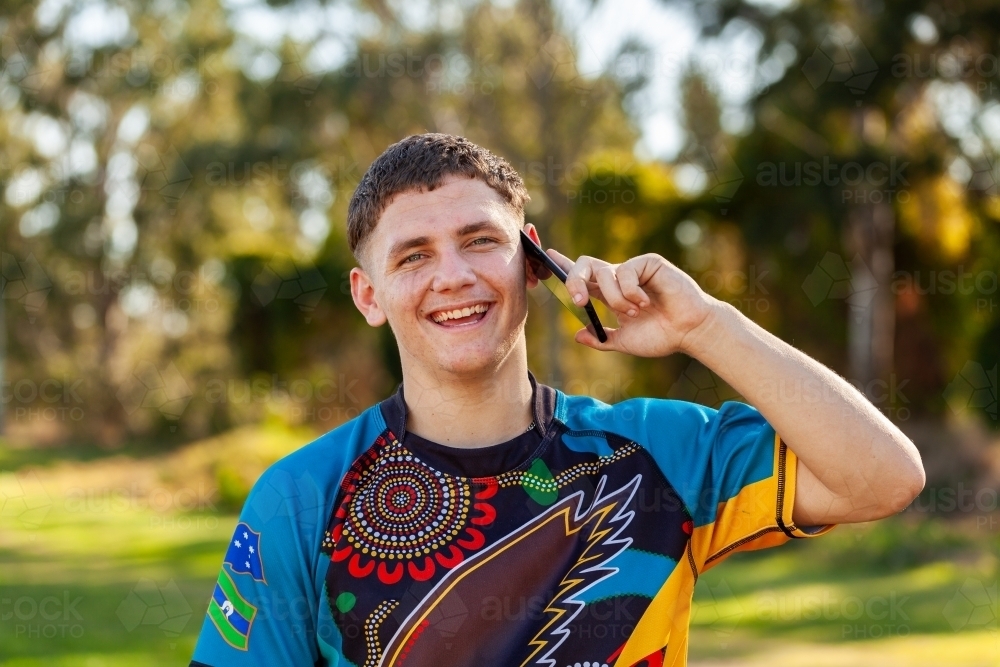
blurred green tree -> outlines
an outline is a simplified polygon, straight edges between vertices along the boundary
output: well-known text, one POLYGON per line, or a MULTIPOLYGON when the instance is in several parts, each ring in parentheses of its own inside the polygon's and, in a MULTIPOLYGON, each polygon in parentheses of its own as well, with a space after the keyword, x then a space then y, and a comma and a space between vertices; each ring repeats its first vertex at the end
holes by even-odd
MULTIPOLYGON (((697 209, 709 228, 735 220, 748 247, 749 268, 769 273, 778 286, 769 297, 771 329, 842 372, 872 400, 888 411, 944 411, 943 390, 970 359, 987 370, 996 366, 1000 328, 996 276, 1000 260, 1000 201, 996 167, 1000 141, 1000 85, 997 48, 1000 11, 993 3, 860 1, 773 4, 739 0, 667 3, 687 7, 699 20, 703 43, 749 34, 761 45, 750 67, 755 83, 744 107, 751 122, 721 144, 711 142, 711 108, 688 87, 685 99, 691 143, 680 159, 699 166, 708 180, 697 209), (723 204, 727 170, 742 179, 723 211, 723 204)), ((723 73, 695 57, 691 66, 716 88, 723 73)), ((991 418, 996 419, 996 389, 994 380, 991 418)))
MULTIPOLYGON (((6 408, 9 430, 59 440, 72 436, 112 445, 141 434, 176 441, 278 413, 284 419, 327 427, 349 418, 390 390, 399 377, 398 359, 388 326, 374 332, 354 311, 346 275, 353 264, 343 231, 348 199, 368 164, 389 144, 409 134, 428 131, 458 132, 506 156, 525 176, 534 201, 527 215, 553 240, 565 233, 567 175, 594 153, 611 147, 627 155, 637 135, 622 108, 623 86, 607 73, 586 77, 577 72, 572 45, 548 0, 499 7, 485 1, 458 15, 435 3, 433 17, 400 17, 383 2, 330 2, 317 7, 271 2, 275 24, 295 12, 313 11, 319 28, 304 38, 282 34, 271 42, 245 28, 239 6, 227 8, 211 0, 103 5, 105 34, 81 37, 78 8, 45 11, 26 4, 4 6, 0 176, 5 184, 2 206, 7 376, 24 389, 6 408), (48 380, 58 384, 69 411, 48 420, 40 387, 48 380)), ((533 354, 559 384, 562 334, 533 322, 533 354)))

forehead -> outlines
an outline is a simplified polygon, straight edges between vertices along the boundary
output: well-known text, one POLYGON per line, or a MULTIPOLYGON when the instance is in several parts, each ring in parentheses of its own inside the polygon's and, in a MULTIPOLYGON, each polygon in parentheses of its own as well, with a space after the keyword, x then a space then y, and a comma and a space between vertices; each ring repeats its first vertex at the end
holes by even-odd
POLYGON ((372 247, 382 254, 396 242, 415 236, 427 236, 433 238, 452 235, 458 228, 469 223, 488 220, 501 224, 517 226, 516 216, 502 196, 478 178, 470 178, 462 176, 449 176, 433 191, 421 191, 413 190, 397 194, 383 212, 372 234, 372 247))

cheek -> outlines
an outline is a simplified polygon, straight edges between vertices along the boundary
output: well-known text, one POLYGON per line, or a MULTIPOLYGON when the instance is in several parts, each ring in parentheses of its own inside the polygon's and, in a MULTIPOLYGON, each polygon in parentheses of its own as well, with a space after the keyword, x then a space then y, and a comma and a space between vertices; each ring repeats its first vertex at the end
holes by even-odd
POLYGON ((422 282, 417 275, 408 275, 393 282, 386 291, 388 310, 399 314, 404 318, 418 308, 425 292, 422 282))
POLYGON ((526 277, 523 271, 509 264, 505 264, 497 267, 492 284, 495 290, 504 294, 505 300, 512 304, 517 304, 525 299, 526 277))

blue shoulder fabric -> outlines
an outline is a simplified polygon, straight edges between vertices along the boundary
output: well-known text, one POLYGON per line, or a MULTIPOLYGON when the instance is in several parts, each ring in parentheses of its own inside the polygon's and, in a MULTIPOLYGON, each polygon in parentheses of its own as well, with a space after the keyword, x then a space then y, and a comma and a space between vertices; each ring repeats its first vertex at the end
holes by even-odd
POLYGON ((241 512, 236 529, 228 545, 220 545, 220 553, 225 553, 191 663, 215 667, 249 665, 313 665, 321 661, 321 654, 340 644, 326 601, 322 600, 327 562, 320 550, 329 510, 334 505, 340 481, 356 457, 374 441, 384 426, 376 406, 271 465, 253 486, 241 512))
POLYGON ((632 398, 610 406, 590 396, 566 396, 556 416, 573 431, 602 430, 613 432, 634 441, 648 450, 662 472, 684 502, 697 527, 715 521, 718 504, 736 496, 743 487, 773 475, 775 431, 753 406, 737 402, 725 402, 718 410, 685 401, 655 398, 632 398))

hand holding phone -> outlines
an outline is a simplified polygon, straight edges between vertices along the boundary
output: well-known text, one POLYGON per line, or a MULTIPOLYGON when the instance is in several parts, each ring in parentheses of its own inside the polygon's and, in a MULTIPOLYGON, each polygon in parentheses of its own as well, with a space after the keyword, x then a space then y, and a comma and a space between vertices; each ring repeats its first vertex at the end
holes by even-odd
POLYGON ((522 229, 520 233, 526 257, 533 272, 542 284, 569 310, 577 317, 585 327, 592 327, 593 332, 602 343, 607 341, 607 335, 590 300, 581 307, 574 303, 565 284, 567 277, 566 273, 522 229))

